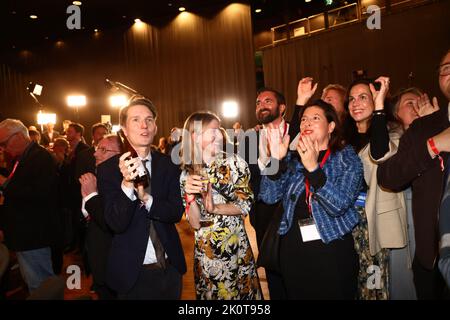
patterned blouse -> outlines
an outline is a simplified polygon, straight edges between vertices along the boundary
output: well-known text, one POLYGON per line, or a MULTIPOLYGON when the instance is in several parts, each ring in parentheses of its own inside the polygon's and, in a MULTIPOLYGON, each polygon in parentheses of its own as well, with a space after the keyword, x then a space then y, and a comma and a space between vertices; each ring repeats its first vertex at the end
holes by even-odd
MULTIPOLYGON (((213 219, 213 224, 203 226, 195 232, 194 267, 194 274, 197 299, 251 300, 262 298, 259 281, 249 240, 245 230, 244 217, 249 213, 254 197, 249 184, 250 174, 247 163, 240 156, 227 154, 223 157, 217 157, 206 169, 212 188, 213 203, 218 204, 232 203, 241 210, 242 215, 216 215, 205 213, 202 197, 196 197, 196 202, 199 206, 202 214, 213 219)), ((183 171, 180 177, 180 182, 184 205, 186 205, 184 188, 187 177, 187 172, 183 171)))

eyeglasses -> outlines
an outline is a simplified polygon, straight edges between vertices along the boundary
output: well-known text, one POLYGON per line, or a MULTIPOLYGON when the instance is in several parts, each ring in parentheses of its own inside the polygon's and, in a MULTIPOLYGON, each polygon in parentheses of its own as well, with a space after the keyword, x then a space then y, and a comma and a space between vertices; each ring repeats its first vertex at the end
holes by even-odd
POLYGON ((438 67, 438 72, 440 76, 445 76, 450 75, 450 62, 448 62, 443 64, 438 67))
POLYGON ((115 152, 120 153, 120 151, 116 150, 107 149, 104 147, 97 147, 95 148, 96 152, 98 150, 102 152, 102 153, 111 152, 115 152))
POLYGON ((11 134, 8 138, 1 142, 0 143, 0 147, 5 148, 6 148, 11 138, 16 134, 18 133, 16 132, 12 134, 11 134))

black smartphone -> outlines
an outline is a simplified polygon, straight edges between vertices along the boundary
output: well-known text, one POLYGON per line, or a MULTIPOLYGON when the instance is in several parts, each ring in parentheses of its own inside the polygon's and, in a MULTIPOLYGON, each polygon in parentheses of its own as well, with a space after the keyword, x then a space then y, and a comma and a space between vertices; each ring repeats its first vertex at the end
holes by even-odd
POLYGON ((372 78, 374 79, 369 79, 370 82, 374 87, 376 91, 379 91, 381 87, 381 83, 379 82, 375 82, 376 78, 372 78))

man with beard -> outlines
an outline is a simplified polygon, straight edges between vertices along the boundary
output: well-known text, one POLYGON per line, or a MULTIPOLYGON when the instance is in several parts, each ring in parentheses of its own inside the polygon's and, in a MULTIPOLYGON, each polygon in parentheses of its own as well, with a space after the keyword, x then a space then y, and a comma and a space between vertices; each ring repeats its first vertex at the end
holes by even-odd
MULTIPOLYGON (((283 136, 288 136, 289 124, 284 120, 284 116, 286 109, 286 104, 284 96, 276 90, 269 88, 263 88, 258 91, 256 102, 256 117, 259 123, 263 126, 263 130, 250 130, 246 132, 245 139, 245 144, 239 146, 244 147, 246 151, 244 157, 249 165, 251 176, 250 184, 255 195, 255 202, 250 212, 250 222, 255 229, 258 248, 260 247, 263 237, 270 223, 275 223, 272 218, 279 204, 268 205, 258 199, 261 177, 264 171, 268 172, 269 155, 267 151, 267 129, 278 129, 283 136)), ((285 295, 282 280, 275 270, 270 270, 266 268, 266 275, 271 299, 284 299, 285 295)))

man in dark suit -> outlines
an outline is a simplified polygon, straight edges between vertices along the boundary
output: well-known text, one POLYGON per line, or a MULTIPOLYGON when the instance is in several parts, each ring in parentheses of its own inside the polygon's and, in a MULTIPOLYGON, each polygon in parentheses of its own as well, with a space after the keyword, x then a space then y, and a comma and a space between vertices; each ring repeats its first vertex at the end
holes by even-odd
POLYGON ((10 250, 16 252, 21 272, 30 291, 37 289, 43 281, 54 275, 52 267, 50 246, 56 242, 57 231, 60 227, 58 223, 56 202, 54 196, 57 192, 57 168, 56 163, 51 155, 47 150, 30 140, 27 129, 20 120, 6 119, 0 123, 0 149, 14 165, 12 170, 7 178, 2 177, 0 181, 3 190, 4 200, 2 211, 2 219, 5 243, 10 250))
MULTIPOLYGON (((84 174, 80 177, 81 189, 83 200, 82 211, 87 220, 86 244, 85 244, 89 266, 93 275, 93 286, 100 300, 108 300, 115 299, 116 295, 106 284, 106 267, 112 239, 112 231, 107 225, 104 216, 104 210, 103 199, 98 193, 96 176, 90 172, 84 174)), ((99 142, 96 148, 94 155, 96 160, 95 165, 98 167, 112 158, 112 157, 121 153, 119 137, 116 135, 108 135, 99 142)))
MULTIPOLYGON (((263 88, 258 91, 256 102, 256 117, 259 123, 263 127, 257 126, 254 130, 250 130, 245 133, 245 143, 239 145, 240 153, 245 147, 245 158, 249 166, 251 177, 250 183, 255 196, 255 202, 250 212, 250 222, 255 229, 257 244, 259 249, 265 233, 271 223, 278 223, 274 220, 275 209, 276 211, 280 203, 269 205, 258 199, 261 177, 263 173, 268 174, 273 170, 269 164, 269 154, 265 151, 267 130, 268 127, 279 129, 283 136, 288 135, 289 125, 284 119, 286 104, 284 96, 276 90, 269 88, 263 88)), ((266 273, 271 299, 285 299, 285 295, 284 288, 281 277, 275 270, 270 270, 266 268, 266 273)))
MULTIPOLYGON (((444 190, 444 194, 440 210, 439 225, 440 223, 440 255, 439 268, 446 281, 448 288, 450 288, 450 173, 450 165, 447 160, 446 177, 446 185, 444 190)), ((447 99, 449 108, 450 106, 450 51, 449 49, 439 67, 439 81, 441 89, 447 99)), ((450 133, 447 128, 447 132, 441 133, 445 136, 442 137, 444 143, 447 142, 447 151, 450 151, 450 146, 448 143, 450 139, 450 133)))
POLYGON ((77 171, 75 175, 77 179, 83 174, 88 172, 95 173, 96 163, 96 159, 94 155, 96 147, 106 134, 108 134, 108 129, 106 125, 102 123, 97 123, 92 126, 91 130, 92 136, 92 143, 91 147, 80 152, 77 157, 76 167, 75 171, 77 171))
POLYGON ((78 180, 79 176, 76 169, 76 165, 80 154, 85 150, 89 149, 89 146, 83 142, 84 127, 80 124, 76 123, 70 123, 67 132, 67 139, 70 145, 70 152, 68 158, 68 190, 63 191, 68 193, 69 204, 72 216, 73 232, 73 237, 70 249, 78 249, 81 253, 83 250, 85 233, 84 218, 81 212, 81 200, 80 184, 78 180))
POLYGON ((156 123, 156 110, 151 101, 142 97, 136 97, 120 111, 120 122, 123 133, 130 145, 131 152, 127 152, 120 157, 116 156, 98 168, 98 186, 100 195, 104 198, 105 210, 105 220, 114 233, 107 269, 107 284, 117 292, 120 299, 179 299, 181 295, 182 277, 186 270, 185 260, 180 240, 175 225, 182 218, 183 208, 179 185, 180 169, 173 164, 168 156, 151 151, 151 145, 157 130, 156 123), (133 180, 139 175, 151 176, 149 187, 142 184, 134 184, 133 180), (129 158, 136 151, 137 157, 129 158))
MULTIPOLYGON (((449 104, 439 109, 435 107, 432 113, 414 120, 413 122, 400 139, 397 153, 378 166, 377 176, 379 185, 390 190, 399 191, 411 185, 412 189, 412 209, 414 225, 416 248, 412 266, 416 291, 419 300, 438 299, 445 297, 445 283, 438 269, 439 253, 439 210, 444 184, 444 171, 443 164, 447 162, 450 145, 449 104)), ((439 69, 439 81, 440 87, 445 96, 450 100, 450 76, 449 69, 442 66, 450 64, 450 50, 442 59, 439 69)), ((417 110, 420 114, 422 108, 427 106, 426 100, 419 100, 417 110)))

